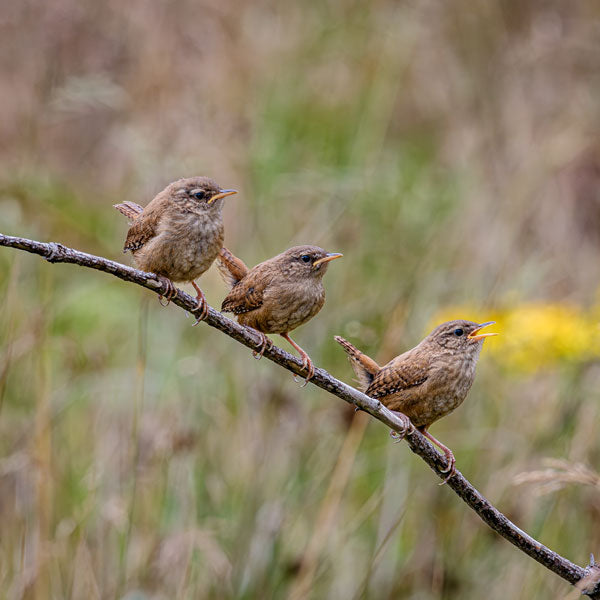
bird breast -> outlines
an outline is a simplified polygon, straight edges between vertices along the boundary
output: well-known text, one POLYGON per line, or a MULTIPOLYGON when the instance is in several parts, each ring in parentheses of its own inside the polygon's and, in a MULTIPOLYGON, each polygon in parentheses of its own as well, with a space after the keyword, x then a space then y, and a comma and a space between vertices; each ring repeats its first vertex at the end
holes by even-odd
POLYGON ((196 212, 170 211, 163 219, 158 228, 157 236, 149 243, 143 247, 136 257, 141 267, 149 271, 164 275, 176 282, 188 282, 197 278, 209 268, 215 259, 223 244, 224 231, 221 215, 213 215, 205 211, 200 213, 196 212))
POLYGON ((238 319, 240 323, 250 326, 266 333, 286 333, 291 331, 308 321, 319 312, 325 301, 325 291, 320 280, 299 281, 295 282, 280 280, 269 285, 265 291, 262 305, 259 309, 243 315, 239 315, 238 319))
POLYGON ((440 360, 438 367, 432 372, 428 387, 426 407, 423 407, 420 419, 429 424, 448 414, 460 406, 465 399, 474 381, 478 352, 474 354, 466 353, 457 360, 456 356, 449 357, 446 361, 440 360))
POLYGON ((277 306, 273 321, 273 325, 285 332, 291 331, 311 319, 319 312, 323 305, 325 300, 325 293, 322 285, 310 282, 308 284, 300 283, 284 286, 274 295, 274 299, 277 298, 277 306))

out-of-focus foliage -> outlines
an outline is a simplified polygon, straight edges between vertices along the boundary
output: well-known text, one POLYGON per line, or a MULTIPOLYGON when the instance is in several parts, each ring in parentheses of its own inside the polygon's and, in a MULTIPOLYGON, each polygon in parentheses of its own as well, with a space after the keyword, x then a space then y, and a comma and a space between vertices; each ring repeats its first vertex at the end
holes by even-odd
POLYGON ((496 321, 494 331, 501 333, 501 337, 488 344, 490 352, 497 362, 505 368, 508 375, 524 372, 530 374, 545 368, 557 368, 566 364, 583 364, 600 359, 600 307, 596 306, 589 311, 575 305, 563 303, 538 302, 522 303, 510 308, 500 309, 496 308, 484 316, 481 310, 471 306, 445 308, 432 319, 432 325, 455 318, 459 315, 478 315, 481 319, 479 323, 491 318, 496 321))
MULTIPOLYGON (((326 273, 327 302, 320 315, 293 335, 320 366, 351 382, 351 369, 332 335, 346 336, 381 363, 417 343, 432 325, 445 318, 498 319, 499 337, 486 340, 474 387, 464 405, 431 430, 455 451, 458 468, 503 511, 542 542, 582 565, 600 546, 600 497, 596 486, 579 484, 600 472, 600 369, 598 357, 600 222, 600 103, 600 8, 593 0, 468 2, 464 0, 360 3, 343 0, 290 2, 157 2, 110 0, 8 0, 0 16, 0 232, 57 241, 119 260, 127 223, 111 206, 125 199, 145 204, 171 180, 201 173, 241 192, 225 205, 226 245, 252 265, 296 243, 314 243, 345 254, 326 273), (563 461, 552 493, 539 498, 530 485, 514 486, 515 475, 538 471, 546 458, 563 461)), ((162 309, 149 293, 99 273, 0 248, 0 598, 298 598, 306 588, 311 598, 543 599, 569 593, 567 585, 494 535, 401 444, 391 444, 386 430, 311 385, 301 390, 288 374, 205 326, 196 327, 175 308, 162 309)), ((199 280, 211 304, 218 306, 226 290, 213 268, 199 280)))

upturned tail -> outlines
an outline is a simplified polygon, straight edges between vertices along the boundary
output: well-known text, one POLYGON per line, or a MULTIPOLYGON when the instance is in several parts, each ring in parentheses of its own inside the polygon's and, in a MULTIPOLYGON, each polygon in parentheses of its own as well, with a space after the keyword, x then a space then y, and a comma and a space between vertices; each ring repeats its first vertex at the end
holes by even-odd
POLYGON ((349 357, 350 363, 358 379, 359 385, 362 391, 366 391, 381 368, 375 361, 360 351, 349 342, 340 336, 334 336, 335 341, 340 344, 349 357))
POLYGON ((134 221, 143 211, 143 207, 136 203, 128 201, 118 204, 113 205, 114 207, 131 221, 134 221))
POLYGON ((216 261, 216 265, 220 275, 230 289, 240 281, 249 271, 249 270, 245 263, 224 246, 220 251, 216 261))

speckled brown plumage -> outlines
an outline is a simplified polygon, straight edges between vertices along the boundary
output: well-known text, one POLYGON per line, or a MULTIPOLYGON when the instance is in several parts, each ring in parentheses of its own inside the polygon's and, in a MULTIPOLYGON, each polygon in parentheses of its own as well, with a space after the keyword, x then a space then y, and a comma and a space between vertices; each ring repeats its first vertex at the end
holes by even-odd
POLYGON ((214 261, 223 245, 224 231, 222 217, 223 199, 236 190, 223 190, 212 180, 206 177, 193 177, 173 182, 162 191, 144 208, 132 202, 119 203, 114 207, 131 220, 124 247, 124 252, 131 251, 137 266, 144 271, 153 272, 169 286, 168 300, 175 292, 172 282, 191 282, 197 292, 199 320, 205 317, 208 308, 202 292, 194 280, 207 270, 214 261))
POLYGON ((368 395, 379 400, 391 410, 400 412, 409 417, 412 423, 443 450, 450 464, 450 477, 454 472, 454 457, 451 451, 427 432, 427 428, 437 420, 453 411, 464 401, 474 380, 477 361, 485 338, 494 333, 478 333, 482 328, 493 323, 479 324, 461 319, 441 324, 414 348, 396 357, 382 367, 340 336, 334 338, 345 349, 362 389, 368 395))
POLYGON ((289 332, 311 319, 319 312, 325 301, 325 292, 322 280, 330 261, 342 255, 337 253, 328 253, 318 246, 296 246, 250 269, 227 249, 223 248, 217 260, 217 266, 227 284, 231 286, 231 290, 222 303, 221 311, 234 313, 239 323, 253 328, 262 333, 261 351, 269 343, 264 334, 276 332, 289 341, 301 355, 308 374, 307 381, 314 375, 314 368, 309 357, 289 336, 289 332))

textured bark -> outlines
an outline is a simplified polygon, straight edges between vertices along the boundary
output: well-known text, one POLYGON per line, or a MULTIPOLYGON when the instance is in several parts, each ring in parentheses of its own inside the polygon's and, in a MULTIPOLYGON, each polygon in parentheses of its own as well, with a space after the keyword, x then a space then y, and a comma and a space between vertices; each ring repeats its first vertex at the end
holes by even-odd
MULTIPOLYGON (((600 600, 600 567, 594 564, 593 556, 587 568, 580 567, 545 546, 520 529, 498 510, 457 471, 455 475, 446 484, 491 528, 526 554, 595 600, 600 600)), ((310 382, 358 408, 367 412, 404 438, 413 452, 420 456, 441 479, 445 478, 446 461, 425 437, 412 426, 405 428, 404 422, 379 402, 338 380, 322 369, 315 367, 315 376, 310 382)), ((165 293, 167 288, 151 273, 146 273, 120 263, 69 248, 54 242, 48 243, 0 234, 0 246, 12 247, 39 255, 53 263, 70 263, 106 272, 126 281, 145 287, 158 294, 165 293)), ((219 330, 247 347, 254 349, 260 342, 256 334, 226 317, 211 307, 204 323, 219 330)), ((275 346, 265 348, 264 357, 302 377, 302 365, 301 360, 275 346)), ((197 300, 179 289, 172 302, 186 311, 193 311, 197 300)))

